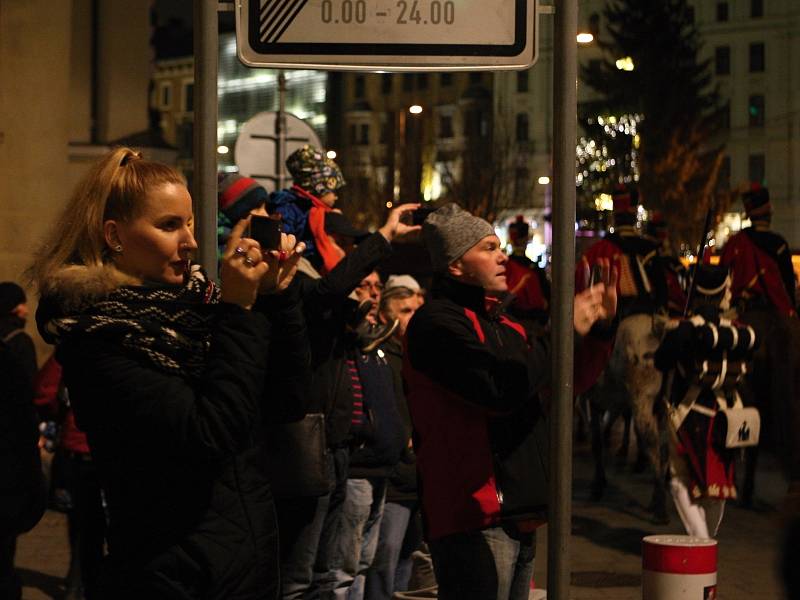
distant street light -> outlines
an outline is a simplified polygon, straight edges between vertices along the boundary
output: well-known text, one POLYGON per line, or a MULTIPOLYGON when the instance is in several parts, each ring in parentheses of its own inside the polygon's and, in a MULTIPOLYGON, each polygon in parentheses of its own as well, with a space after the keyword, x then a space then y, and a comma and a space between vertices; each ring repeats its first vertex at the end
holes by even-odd
POLYGON ((217 149, 217 153, 220 154, 227 154, 229 151, 229 147, 224 145, 220 145, 217 149))
POLYGON ((592 33, 582 32, 577 34, 577 43, 582 44, 588 44, 594 41, 594 37, 592 33))
POLYGON ((418 105, 413 105, 408 108, 409 113, 414 114, 420 114, 424 111, 423 110, 422 106, 418 105))
POLYGON ((538 183, 541 185, 546 185, 550 184, 550 178, 547 176, 542 176, 538 178, 538 183))
POLYGON ((617 69, 627 71, 634 71, 634 63, 631 57, 626 57, 619 59, 615 62, 617 69))
POLYGON ((327 158, 331 159, 331 160, 335 159, 337 155, 336 151, 332 150, 328 150, 326 154, 327 158))

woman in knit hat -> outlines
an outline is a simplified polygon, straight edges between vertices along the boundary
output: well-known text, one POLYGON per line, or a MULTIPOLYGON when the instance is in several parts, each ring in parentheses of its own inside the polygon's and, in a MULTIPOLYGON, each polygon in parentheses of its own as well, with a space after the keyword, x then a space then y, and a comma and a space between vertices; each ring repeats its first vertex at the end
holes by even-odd
POLYGON ((334 210, 334 206, 338 198, 336 192, 346 184, 341 171, 336 163, 315 147, 306 145, 292 153, 287 159, 286 165, 293 178, 292 188, 271 193, 268 205, 270 214, 281 214, 285 232, 293 234, 307 245, 306 256, 321 273, 328 273, 341 259, 341 254, 325 232, 325 215, 334 210))

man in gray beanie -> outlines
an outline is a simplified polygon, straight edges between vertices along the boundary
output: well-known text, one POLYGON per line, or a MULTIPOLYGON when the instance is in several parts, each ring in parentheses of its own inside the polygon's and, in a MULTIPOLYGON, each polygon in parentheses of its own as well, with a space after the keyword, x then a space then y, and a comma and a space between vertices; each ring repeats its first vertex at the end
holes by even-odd
MULTIPOLYGON (((528 339, 523 327, 503 314, 501 297, 507 293, 505 266, 508 260, 490 224, 449 203, 429 215, 423 225, 423 235, 436 275, 430 300, 413 315, 407 330, 408 361, 404 373, 409 389, 407 397, 414 427, 424 522, 442 600, 520 600, 528 598, 535 548, 535 529, 545 522, 547 507, 547 427, 539 394, 548 384, 550 359, 547 339, 528 339)), ((575 330, 585 336, 596 322, 613 318, 616 310, 616 276, 605 262, 601 282, 575 298, 575 330)))

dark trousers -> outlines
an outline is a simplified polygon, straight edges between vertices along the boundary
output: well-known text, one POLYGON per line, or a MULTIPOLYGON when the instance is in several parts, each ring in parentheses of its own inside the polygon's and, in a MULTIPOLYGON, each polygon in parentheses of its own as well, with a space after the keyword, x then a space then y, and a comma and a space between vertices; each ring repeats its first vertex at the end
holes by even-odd
POLYGON ((14 561, 16 546, 16 536, 10 536, 0 537, 0 600, 19 600, 21 597, 21 583, 17 574, 14 568, 14 561))
POLYGON ((299 600, 311 594, 315 564, 319 564, 321 568, 326 567, 329 558, 322 550, 322 539, 326 545, 330 543, 331 523, 336 522, 342 509, 347 478, 348 449, 342 448, 331 451, 330 476, 335 488, 330 494, 316 498, 276 498, 276 508, 278 517, 281 560, 281 597, 285 600, 299 600))
POLYGON ((103 497, 95 465, 87 456, 79 453, 67 453, 64 457, 65 478, 72 500, 72 507, 67 514, 70 549, 70 565, 66 582, 67 588, 83 588, 87 600, 99 598, 97 588, 103 561, 106 530, 106 519, 103 503, 103 497))
MULTIPOLYGON (((762 445, 777 447, 784 459, 788 478, 792 481, 800 481, 800 383, 800 320, 783 316, 771 308, 753 308, 740 315, 741 320, 754 328, 760 345, 756 353, 752 371, 748 381, 752 398, 762 414, 762 445)), ((745 495, 753 490, 744 489, 745 495)), ((753 482, 747 481, 745 488, 753 482)))
POLYGON ((456 534, 433 541, 429 544, 432 556, 436 578, 439 587, 438 596, 439 600, 527 600, 530 592, 530 584, 533 574, 536 538, 535 533, 519 533, 510 528, 494 527, 487 529, 456 534))

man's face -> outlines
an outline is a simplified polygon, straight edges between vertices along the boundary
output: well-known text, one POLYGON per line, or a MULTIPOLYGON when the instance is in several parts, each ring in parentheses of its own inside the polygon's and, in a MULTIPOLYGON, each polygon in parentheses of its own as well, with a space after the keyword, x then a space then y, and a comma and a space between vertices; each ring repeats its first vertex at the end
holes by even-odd
POLYGON ((368 316, 374 323, 376 321, 378 305, 380 301, 383 285, 377 272, 373 271, 372 273, 363 279, 356 288, 355 292, 359 302, 367 300, 373 302, 373 307, 368 316))
POLYGON ((495 235, 490 235, 483 238, 460 258, 450 265, 449 272, 454 278, 464 283, 482 287, 489 293, 499 293, 507 291, 506 270, 505 266, 508 261, 508 257, 502 250, 499 238, 495 235))
POLYGON ((419 301, 416 295, 412 295, 406 298, 393 298, 387 301, 382 317, 385 321, 390 322, 395 319, 399 319, 399 324, 396 334, 399 338, 405 336, 406 329, 411 318, 420 305, 419 301))

